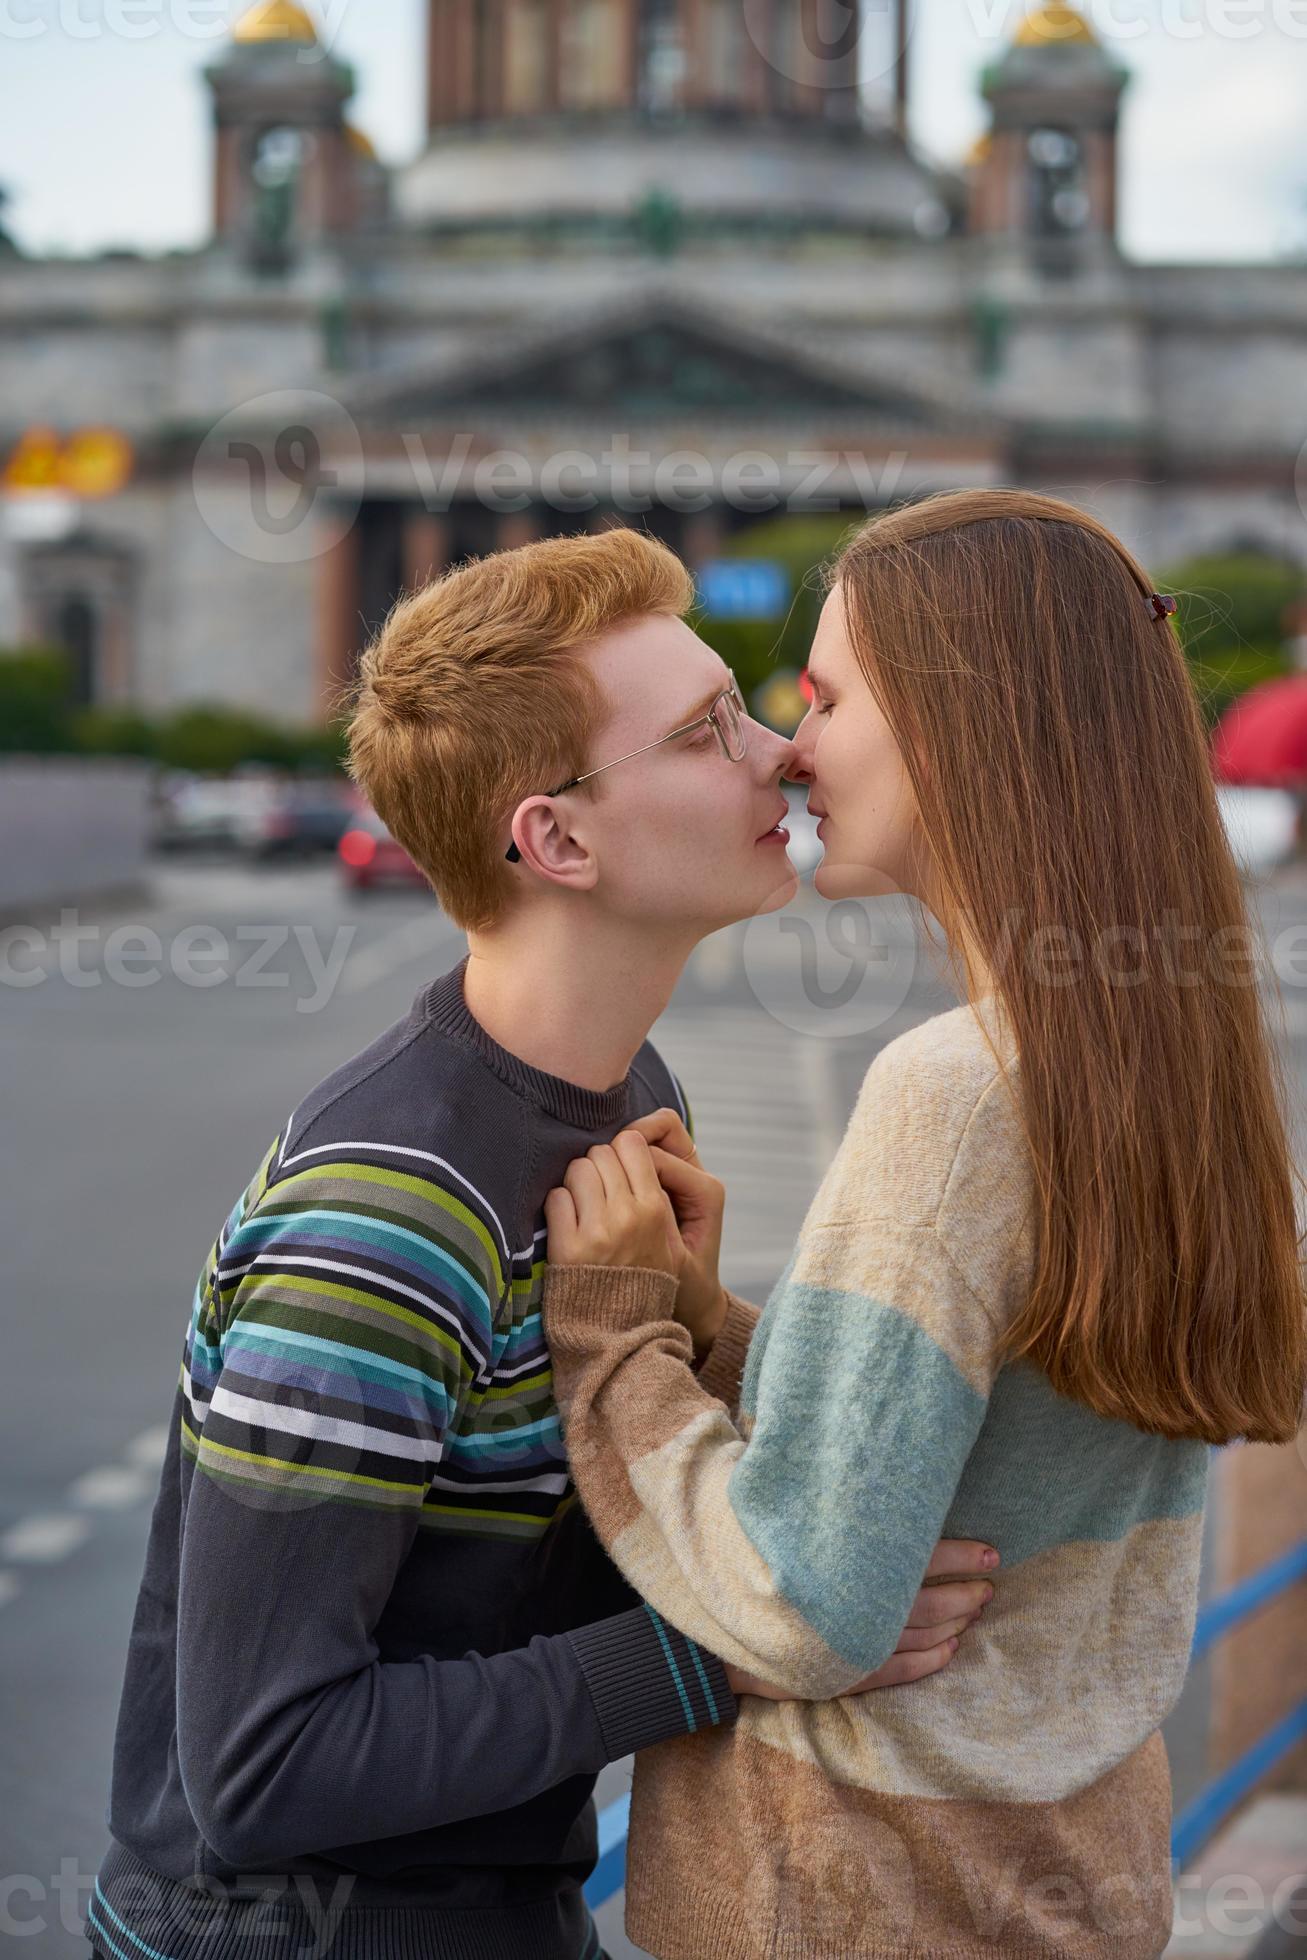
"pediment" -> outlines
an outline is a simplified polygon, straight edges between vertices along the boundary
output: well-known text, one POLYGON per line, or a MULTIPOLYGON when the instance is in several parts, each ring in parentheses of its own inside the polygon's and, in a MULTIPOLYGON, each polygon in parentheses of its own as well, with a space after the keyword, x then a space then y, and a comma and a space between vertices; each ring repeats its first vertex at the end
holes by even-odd
POLYGON ((491 415, 569 417, 619 426, 687 413, 725 418, 853 412, 858 419, 923 430, 957 431, 960 414, 909 389, 879 384, 841 370, 840 364, 803 349, 792 333, 761 332, 729 319, 667 307, 528 334, 505 335, 471 355, 424 372, 375 378, 352 404, 375 427, 387 422, 420 423, 479 408, 491 415))

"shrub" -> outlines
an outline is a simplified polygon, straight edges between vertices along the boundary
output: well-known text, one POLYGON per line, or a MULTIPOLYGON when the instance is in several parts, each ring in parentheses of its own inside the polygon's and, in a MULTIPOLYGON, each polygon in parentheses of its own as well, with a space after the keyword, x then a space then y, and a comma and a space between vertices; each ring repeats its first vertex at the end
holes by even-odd
POLYGON ((1197 558, 1179 564, 1161 576, 1158 589, 1176 593, 1181 602, 1178 623, 1186 653, 1195 661, 1212 662, 1232 652, 1264 653, 1283 644, 1285 608, 1307 588, 1307 574, 1300 565, 1249 551, 1197 558))
POLYGON ((69 720, 69 674, 66 656, 59 649, 37 647, 0 653, 0 748, 11 751, 37 753, 59 752, 73 746, 69 720))
POLYGON ((58 648, 34 647, 0 651, 0 752, 135 756, 154 760, 164 767, 222 773, 246 763, 264 763, 291 770, 343 772, 346 749, 344 723, 302 727, 272 722, 250 712, 221 703, 194 703, 155 718, 130 705, 74 706, 70 699, 70 675, 66 655, 58 648))

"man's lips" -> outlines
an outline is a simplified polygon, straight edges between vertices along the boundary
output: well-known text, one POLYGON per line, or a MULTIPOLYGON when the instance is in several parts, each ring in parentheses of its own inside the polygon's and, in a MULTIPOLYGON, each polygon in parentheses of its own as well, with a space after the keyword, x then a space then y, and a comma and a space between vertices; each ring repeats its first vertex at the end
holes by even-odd
POLYGON ((755 841, 759 843, 774 835, 784 835, 788 840, 788 832, 783 829, 785 820, 789 814, 789 807, 787 802, 778 813, 770 827, 759 835, 755 841))

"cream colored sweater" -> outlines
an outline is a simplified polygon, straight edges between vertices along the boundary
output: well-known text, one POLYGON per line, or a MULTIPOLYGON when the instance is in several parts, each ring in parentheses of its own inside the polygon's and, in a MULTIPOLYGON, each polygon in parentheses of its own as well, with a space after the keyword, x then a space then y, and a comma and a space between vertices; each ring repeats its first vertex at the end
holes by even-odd
MULTIPOLYGON (((994 997, 944 1014, 894 1041, 872 1062, 842 1146, 813 1201, 793 1256, 750 1341, 738 1411, 713 1395, 716 1355, 696 1378, 689 1335, 672 1320, 674 1281, 653 1271, 557 1266, 546 1274, 545 1319, 574 1479, 610 1555, 657 1613, 719 1656, 794 1691, 789 1703, 744 1697, 738 1724, 661 1743, 637 1756, 628 1853, 627 1924, 632 1939, 662 1960, 887 1960, 909 1955, 1151 1960, 1165 1948, 1171 1924, 1169 1767, 1159 1729, 1185 1678, 1195 1615, 1208 1448, 1146 1435, 1058 1395, 1032 1364, 997 1365, 995 1345, 1032 1283, 1034 1187, 1015 1102, 980 1029, 983 1016, 1016 1081, 1019 1063, 994 997), (939 1537, 979 1537, 1000 1549, 995 1599, 947 1669, 912 1686, 832 1699, 891 1655, 939 1537)), ((751 1310, 734 1301, 720 1356, 749 1336, 751 1310)))

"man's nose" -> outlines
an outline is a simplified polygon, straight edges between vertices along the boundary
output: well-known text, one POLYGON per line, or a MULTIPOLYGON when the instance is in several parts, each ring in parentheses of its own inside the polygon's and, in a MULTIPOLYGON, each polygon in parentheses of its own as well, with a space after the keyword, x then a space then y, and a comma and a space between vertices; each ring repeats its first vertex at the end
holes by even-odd
POLYGON ((795 772, 800 766, 799 752, 791 739, 775 735, 773 753, 769 759, 771 773, 789 781, 797 780, 795 772))
POLYGON ((814 772, 804 749, 795 738, 788 743, 789 758, 783 772, 786 780, 796 784, 810 784, 814 779, 814 772))

